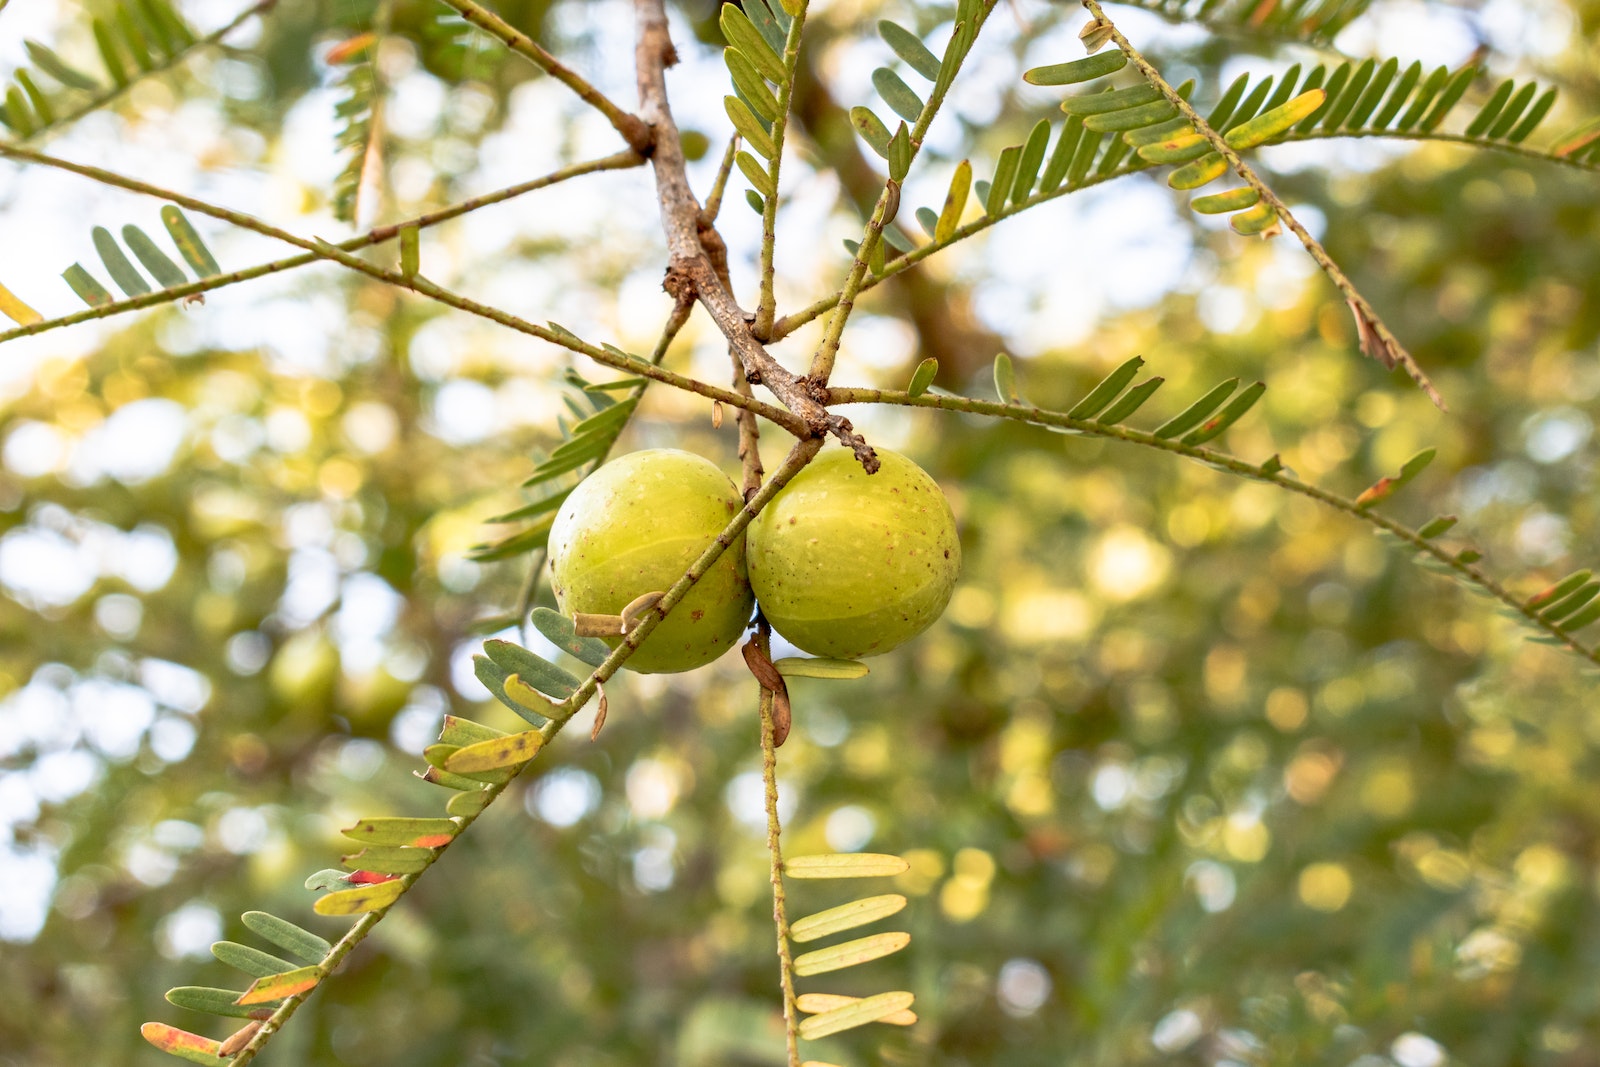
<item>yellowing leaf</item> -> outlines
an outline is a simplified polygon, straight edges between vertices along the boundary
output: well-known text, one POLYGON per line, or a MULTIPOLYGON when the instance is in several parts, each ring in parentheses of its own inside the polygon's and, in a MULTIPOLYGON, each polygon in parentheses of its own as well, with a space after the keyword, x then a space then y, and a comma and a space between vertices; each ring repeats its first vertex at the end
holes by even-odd
POLYGON ((909 863, 900 857, 884 854, 860 853, 822 854, 795 857, 784 861, 784 873, 789 877, 801 879, 859 878, 899 875, 909 869, 909 863))
POLYGON ((795 958, 793 965, 795 975, 804 977, 835 971, 875 960, 899 951, 909 944, 911 934, 903 932, 888 932, 861 938, 803 954, 795 958))

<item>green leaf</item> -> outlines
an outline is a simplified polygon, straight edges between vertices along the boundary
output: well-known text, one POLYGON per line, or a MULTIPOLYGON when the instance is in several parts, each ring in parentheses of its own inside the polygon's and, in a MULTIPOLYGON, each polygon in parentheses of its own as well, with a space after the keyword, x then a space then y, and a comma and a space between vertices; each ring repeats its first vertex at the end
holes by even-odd
POLYGON ((1135 149, 1149 145, 1167 141, 1184 134, 1198 134, 1187 120, 1181 116, 1163 123, 1124 132, 1122 136, 1125 142, 1135 149))
POLYGON ((1556 602, 1542 612, 1541 616, 1550 621, 1558 622, 1564 618, 1575 613, 1593 600, 1600 591, 1600 582, 1591 581, 1584 584, 1567 596, 1556 602))
POLYGON ((1569 633, 1574 633, 1600 619, 1600 602, 1591 602, 1588 606, 1560 623, 1561 627, 1569 633))
POLYGON ((1069 62, 1032 68, 1023 74, 1024 81, 1037 86, 1054 86, 1076 84, 1108 75, 1122 69, 1128 63, 1126 54, 1117 50, 1103 52, 1086 58, 1069 62))
POLYGON ((1067 98, 1059 107, 1068 114, 1086 116, 1097 115, 1150 104, 1164 99, 1160 90, 1154 86, 1146 84, 1128 88, 1104 92, 1087 93, 1067 98))
POLYGON ((121 41, 127 48, 139 69, 145 73, 154 69, 154 58, 142 33, 134 20, 132 13, 125 4, 118 4, 114 11, 114 17, 121 41))
POLYGON ((804 943, 862 926, 897 913, 907 905, 907 899, 898 893, 863 898, 804 917, 790 924, 789 936, 792 941, 804 943))
POLYGON ((1070 188, 1076 186, 1085 179, 1099 151, 1100 146, 1104 139, 1105 135, 1086 130, 1079 140, 1078 146, 1067 174, 1067 183, 1070 188))
POLYGON ((433 854, 432 850, 395 846, 373 846, 341 857, 341 865, 350 871, 364 870, 388 874, 407 874, 420 872, 432 862, 433 854))
POLYGON ((895 73, 888 68, 880 67, 873 71, 872 81, 879 94, 893 111, 908 122, 916 122, 922 113, 924 106, 922 99, 895 73))
POLYGON ((41 125, 47 127, 53 124, 56 118, 53 105, 47 96, 35 84, 27 70, 20 69, 14 72, 18 85, 22 88, 34 110, 41 125))
MULTIPOLYGON (((309 966, 259 978, 238 999, 238 1003, 243 1006, 271 1003, 304 993, 315 987, 325 974, 320 966, 309 966)), ((343 912, 331 912, 326 914, 346 914, 343 912)), ((385 884, 400 885, 396 882, 385 884)))
POLYGON ((741 9, 732 3, 724 3, 718 20, 726 40, 746 58, 763 77, 776 84, 783 85, 786 80, 786 72, 781 58, 741 9))
POLYGON ((141 1036, 150 1044, 159 1050, 179 1058, 208 1067, 227 1067, 233 1060, 220 1057, 221 1043, 159 1022, 146 1022, 141 1027, 141 1036))
POLYGON ((449 842, 459 830, 459 824, 449 818, 409 817, 380 817, 362 819, 351 827, 341 830, 344 836, 367 845, 408 846, 423 848, 439 847, 449 842))
POLYGON ((1484 134, 1497 119, 1514 91, 1514 79, 1505 79, 1497 88, 1467 127, 1464 134, 1469 138, 1476 138, 1484 134))
POLYGON ((1135 356, 1122 364, 1103 379, 1080 401, 1067 412, 1069 418, 1080 419, 1092 419, 1104 409, 1131 381, 1145 362, 1141 356, 1135 356))
POLYGON ((993 375, 998 397, 1002 403, 1020 403, 1016 386, 1014 365, 1010 356, 1004 351, 997 353, 993 366, 993 375))
POLYGON ((1460 99, 1479 72, 1479 68, 1470 64, 1454 74, 1440 94, 1438 100, 1421 124, 1423 131, 1431 131, 1437 128, 1460 99))
POLYGON ((925 232, 931 240, 936 236, 938 223, 938 214, 928 207, 918 207, 915 212, 915 216, 925 232))
POLYGON ((1031 193, 1039 173, 1050 138, 1051 130, 1048 119, 1040 119, 1033 128, 1023 148, 1010 196, 1013 204, 1020 205, 1025 202, 1031 193))
POLYGON ((1154 102, 1137 107, 1086 116, 1083 123, 1087 129, 1102 132, 1120 132, 1144 127, 1168 121, 1177 116, 1178 112, 1174 106, 1163 98, 1154 102))
POLYGON ((1526 601, 1526 607, 1530 609, 1540 609, 1570 595, 1588 582, 1592 576, 1592 571, 1585 569, 1575 572, 1535 594, 1526 601))
POLYGON ((152 288, 127 258, 109 231, 103 227, 95 227, 92 232, 93 243, 114 282, 131 298, 152 292, 152 288))
POLYGON ((1206 117, 1206 123, 1214 129, 1224 130, 1229 119, 1233 113, 1250 81, 1250 75, 1246 73, 1238 76, 1227 88, 1212 110, 1206 117))
POLYGON ((181 986, 168 990, 165 996, 168 1002, 178 1007, 225 1017, 248 1018, 261 1009, 256 1006, 246 1006, 236 1003, 244 992, 209 987, 191 986, 181 986))
POLYGON ((1060 134, 1040 182, 1040 191, 1046 193, 1052 193, 1059 188, 1066 175, 1083 133, 1082 118, 1069 116, 1060 134))
POLYGON ((65 87, 91 91, 99 88, 99 84, 91 77, 66 63, 60 56, 44 44, 34 40, 29 39, 24 41, 24 46, 33 63, 65 87))
POLYGON ((795 857, 784 861, 784 874, 792 878, 807 879, 821 879, 875 877, 901 874, 909 869, 909 864, 899 856, 865 853, 836 853, 795 857))
POLYGON ((1439 66, 1431 72, 1417 92, 1410 105, 1395 128, 1402 132, 1411 130, 1423 118, 1433 100, 1449 79, 1450 73, 1447 67, 1439 66))
POLYGON ((972 173, 970 161, 964 159, 957 166, 953 175, 945 202, 940 213, 934 237, 937 242, 942 243, 950 241, 958 228, 970 192, 972 173))
POLYGON ((1225 137, 1227 144, 1237 151, 1243 151, 1257 146, 1284 133, 1322 106, 1327 96, 1322 89, 1313 89, 1294 98, 1282 105, 1265 112, 1228 132, 1225 137))
POLYGON ((781 53, 784 48, 787 27, 790 21, 781 8, 773 8, 767 0, 749 0, 744 5, 745 12, 765 40, 775 52, 781 53))
POLYGON ((800 1022, 799 1037, 808 1040, 815 1040, 878 1021, 908 1009, 914 1001, 913 993, 902 991, 877 994, 811 1017, 800 1022))
MULTIPOLYGON (((907 125, 902 121, 888 144, 886 155, 890 178, 895 182, 903 182, 908 173, 912 160, 912 152, 907 125)), ((893 243, 892 230, 886 228, 883 232, 885 239, 893 243)), ((892 204, 891 210, 896 210, 898 203, 896 199, 892 204)), ((885 218, 886 223, 891 219, 885 218)))
POLYGON ((902 932, 890 932, 868 936, 799 955, 793 960, 793 971, 798 976, 805 977, 832 972, 876 960, 900 951, 910 942, 910 934, 902 932))
POLYGON ((1238 378, 1233 378, 1217 385, 1179 414, 1157 428, 1152 434, 1159 439, 1169 439, 1183 434, 1197 426, 1210 415, 1234 392, 1238 385, 1238 378))
POLYGON ((1455 526, 1459 520, 1455 515, 1437 517, 1426 524, 1417 532, 1419 536, 1425 539, 1437 538, 1455 526))
POLYGON ((578 637, 572 620, 549 608, 540 607, 534 609, 530 619, 534 628, 553 644, 592 667, 597 667, 603 663, 610 653, 609 647, 598 638, 578 637))
POLYGON ((241 917, 246 928, 306 963, 320 962, 333 948, 327 940, 288 921, 266 912, 258 911, 247 911, 241 917))
POLYGON ((736 154, 737 165, 755 191, 763 197, 771 197, 775 192, 769 172, 749 152, 741 151, 736 154))
POLYGON ((1235 214, 1230 220, 1231 227, 1239 234, 1249 236, 1266 233, 1277 223, 1278 219, 1275 208, 1266 203, 1262 203, 1235 214))
POLYGON ((799 677, 838 680, 851 680, 866 676, 869 672, 867 665, 856 660, 846 660, 816 657, 785 657, 774 661, 774 666, 784 677, 799 677))
POLYGON ((1557 88, 1550 88, 1535 103, 1524 119, 1505 136, 1510 143, 1518 144, 1525 140, 1539 125, 1551 109, 1558 95, 1557 88))
POLYGON ((115 299, 89 272, 78 263, 74 263, 61 275, 77 295, 87 304, 92 307, 99 307, 111 304, 115 299))
POLYGON ((446 810, 450 815, 465 818, 475 816, 485 808, 490 800, 490 795, 487 791, 480 789, 459 792, 449 798, 446 804, 446 810))
POLYGON ((1171 172, 1168 177, 1169 187, 1180 191, 1198 188, 1220 177, 1228 171, 1227 161, 1218 153, 1212 152, 1171 172))
POLYGON ((536 729, 480 742, 459 749, 446 760, 444 769, 453 773, 466 774, 516 766, 526 762, 538 754, 544 743, 544 736, 536 729))
POLYGON ((163 223, 184 259, 199 278, 206 278, 220 274, 221 270, 207 247, 182 211, 176 205, 164 205, 160 212, 163 223))
POLYGON ((1460 551, 1456 557, 1457 561, 1461 563, 1469 566, 1481 560, 1483 557, 1482 553, 1475 549, 1468 548, 1460 551))
POLYGON ((398 878, 385 881, 358 885, 326 894, 315 902, 313 909, 317 914, 327 916, 344 916, 362 914, 388 907, 394 903, 404 891, 405 883, 398 878))
POLYGON ((1103 425, 1116 425, 1136 412, 1160 387, 1166 380, 1162 377, 1153 377, 1130 390, 1124 395, 1102 415, 1096 421, 1103 425))
POLYGON ((137 227, 130 224, 124 226, 122 233, 124 241, 145 268, 156 280, 162 288, 169 288, 186 284, 187 279, 179 267, 163 253, 150 237, 137 227))
POLYGON ((993 181, 989 185, 985 200, 985 212, 992 217, 1000 214, 1003 210, 1017 171, 1022 149, 1020 145, 1014 145, 1003 149, 999 157, 993 181))
POLYGON ((502 640, 488 640, 484 645, 485 652, 493 662, 507 672, 515 673, 526 683, 546 694, 563 699, 575 692, 580 684, 580 680, 566 671, 518 645, 502 640))
POLYGON ((294 969, 293 963, 257 949, 230 941, 218 941, 211 946, 212 955, 223 964, 257 978, 265 977, 294 969))
POLYGON ((769 134, 742 100, 736 96, 725 96, 724 101, 726 114, 736 130, 749 146, 769 161, 775 155, 775 146, 769 134))
POLYGON ((103 63, 114 84, 119 88, 128 85, 129 76, 120 53, 115 44, 111 29, 102 19, 96 18, 91 21, 92 32, 103 63))
POLYGON ((888 20, 880 20, 878 24, 879 34, 892 51, 913 70, 928 81, 935 81, 939 78, 940 61, 912 32, 888 20))
POLYGON ((1196 132, 1181 133, 1169 140, 1143 146, 1137 149, 1137 153, 1142 159, 1158 165, 1187 163, 1199 159, 1213 150, 1209 141, 1203 136, 1196 132))
POLYGON ((938 371, 938 361, 931 356, 920 361, 914 372, 907 389, 908 395, 914 397, 921 396, 930 386, 938 371))
POLYGON ((735 48, 726 48, 724 52, 724 58, 734 85, 743 99, 763 118, 770 122, 776 119, 780 113, 779 102, 753 64, 742 52, 735 48))
POLYGON ((1376 68, 1376 60, 1368 58, 1356 67, 1345 85, 1336 92, 1330 85, 1329 94, 1331 98, 1320 120, 1323 129, 1330 132, 1338 130, 1359 101, 1371 81, 1376 68))
POLYGON ((1265 383, 1257 381, 1243 390, 1220 412, 1183 437, 1181 443, 1194 446, 1210 441, 1224 432, 1246 414, 1262 396, 1266 389, 1265 383))
POLYGON ((1353 130, 1362 128, 1375 110, 1399 71, 1399 61, 1391 56, 1379 67, 1366 88, 1342 122, 1345 127, 1353 130))
MULTIPOLYGON (((1301 133, 1308 133, 1319 124, 1340 96, 1351 75, 1351 64, 1347 62, 1340 64, 1329 77, 1326 86, 1326 97, 1322 104, 1294 128, 1301 133)), ((1309 78, 1307 85, 1302 88, 1302 95, 1316 87, 1309 85, 1309 78)))
POLYGON ((1190 208, 1199 214, 1221 214, 1241 210, 1255 205, 1260 199, 1259 193, 1252 187, 1247 186, 1225 192, 1198 197, 1191 201, 1190 208))
POLYGON ((849 113, 852 126, 867 144, 881 157, 887 159, 888 153, 889 133, 887 128, 879 117, 867 107, 859 105, 851 108, 849 113))

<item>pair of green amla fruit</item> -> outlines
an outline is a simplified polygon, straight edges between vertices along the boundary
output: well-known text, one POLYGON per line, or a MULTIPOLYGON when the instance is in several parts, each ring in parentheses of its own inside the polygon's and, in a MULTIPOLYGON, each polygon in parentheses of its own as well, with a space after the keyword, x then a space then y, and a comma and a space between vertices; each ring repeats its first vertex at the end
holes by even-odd
MULTIPOLYGON (((856 658, 884 653, 922 632, 942 614, 960 572, 961 554, 953 514, 936 481, 907 457, 879 448, 880 470, 869 476, 847 448, 825 448, 779 492, 628 659, 626 666, 643 673, 681 672, 711 662, 730 649, 750 622, 754 601, 777 632, 807 653, 830 658, 856 658)), ((617 615, 641 596, 670 588, 718 536, 745 502, 731 480, 711 461, 683 450, 636 451, 603 466, 576 487, 557 512, 549 537, 554 592, 563 614, 617 615)))

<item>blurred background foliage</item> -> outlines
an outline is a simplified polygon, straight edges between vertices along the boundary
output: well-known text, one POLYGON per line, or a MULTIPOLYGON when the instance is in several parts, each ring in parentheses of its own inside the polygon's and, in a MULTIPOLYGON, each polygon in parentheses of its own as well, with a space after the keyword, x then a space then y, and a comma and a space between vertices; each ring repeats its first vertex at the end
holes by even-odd
MULTIPOLYGON (((789 852, 863 848, 907 854, 912 946, 864 980, 917 993, 918 1026, 837 1038, 828 1055, 859 1064, 1600 1064, 1600 704, 1576 657, 1536 645, 1479 599, 1419 569, 1360 524, 1274 490, 1137 448, 963 417, 851 410, 872 439, 910 452, 943 482, 961 521, 968 570, 941 625, 852 683, 796 682, 796 735, 781 752, 789 852)), ((137 1032, 147 1018, 206 1028, 160 998, 170 985, 228 983, 206 949, 255 907, 317 925, 301 880, 344 850, 335 831, 360 815, 434 812, 436 792, 410 775, 445 710, 512 727, 472 678, 468 656, 513 617, 525 564, 467 561, 555 431, 565 354, 327 266, 213 293, 208 301, 10 343, 0 423, 0 1065, 159 1063, 137 1032)), ((872 293, 847 339, 838 382, 900 386, 923 355, 939 356, 944 386, 982 396, 995 350, 1014 352, 1027 398, 1062 410, 1111 367, 1140 352, 1180 399, 1234 374, 1271 388, 1225 446, 1352 494, 1429 445, 1441 459, 1388 509, 1413 523, 1447 511, 1519 594, 1600 559, 1593 426, 1600 403, 1600 200, 1591 174, 1443 145, 1341 145, 1267 150, 1261 165, 1442 387, 1450 414, 1357 355, 1350 317, 1290 241, 1248 242, 1186 212, 1146 176, 1049 205, 872 293)), ((598 744, 566 735, 386 921, 265 1054, 275 1064, 761 1065, 782 1063, 751 679, 732 656, 690 676, 622 678, 598 744)), ((265 19, 55 139, 57 154, 143 165, 302 232, 332 236, 334 72, 319 57, 372 20, 368 2, 283 0, 265 19)), ((523 64, 420 0, 395 0, 378 62, 386 90, 381 189, 361 217, 386 222, 614 149, 607 130, 523 64)), ((633 170, 492 207, 423 238, 426 273, 515 312, 646 351, 670 304, 657 288, 664 253, 645 172, 633 170)), ((785 307, 837 285, 873 173, 839 123, 879 58, 872 20, 935 23, 939 6, 839 0, 816 8, 796 167, 778 253, 785 307)), ((1600 112, 1595 2, 1377 3, 1337 45, 1455 65, 1482 43, 1490 65, 1566 86, 1556 125, 1600 112)), ((907 204, 937 204, 951 166, 969 154, 979 175, 1056 102, 1019 82, 1020 66, 1068 57, 1078 9, 1021 1, 998 10, 907 204)), ((54 275, 85 243, 86 217, 113 227, 151 204, 7 167, 0 180, 7 225, 57 226, 0 266, 9 285, 53 315, 72 306, 54 275)), ((498 9, 626 101, 632 87, 629 5, 518 0, 498 9)), ((1219 82, 1311 51, 1240 32, 1210 36, 1114 6, 1131 36, 1214 99, 1219 82)), ((713 2, 677 9, 679 120, 722 143, 713 2)), ((733 420, 715 431, 706 404, 654 387, 621 447, 685 446, 735 469, 733 420)), ((728 373, 715 332, 697 317, 667 359, 717 382, 728 373)), ((724 216, 741 292, 749 292, 754 223, 735 187, 724 216)), ((87 47, 79 5, 63 5, 49 39, 69 58, 87 47)), ((227 270, 263 259, 258 243, 206 230, 227 270)), ((836 901, 803 883, 790 896, 803 913, 836 901)), ((200 2, 184 9, 203 27, 234 13, 200 2)), ((813 333, 778 347, 795 366, 813 333)), ((719 149, 693 173, 703 196, 719 149)))

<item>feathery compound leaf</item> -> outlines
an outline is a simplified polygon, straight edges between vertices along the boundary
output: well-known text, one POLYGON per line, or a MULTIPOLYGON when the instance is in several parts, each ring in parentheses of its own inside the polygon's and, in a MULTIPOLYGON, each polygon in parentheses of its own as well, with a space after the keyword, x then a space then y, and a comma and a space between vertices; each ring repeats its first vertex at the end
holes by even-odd
POLYGON ((1287 131, 1322 106, 1326 99, 1325 90, 1313 89, 1236 127, 1226 134, 1225 141, 1233 149, 1240 151, 1255 147, 1287 131))
POLYGON ((1158 376, 1147 380, 1129 391, 1096 420, 1100 424, 1108 426, 1117 424, 1134 414, 1164 383, 1165 379, 1158 376))
POLYGON ((880 959, 903 949, 911 940, 910 934, 903 932, 889 932, 865 937, 799 955, 793 961, 794 974, 804 977, 828 973, 880 959))
POLYGON ((781 58, 745 13, 732 3, 724 3, 719 18, 719 24, 727 41, 748 59, 757 71, 768 80, 781 85, 785 80, 785 69, 781 58))
POLYGON ((943 208, 940 213, 934 236, 939 243, 949 242, 957 230, 969 196, 972 179, 972 170, 970 161, 962 160, 955 169, 943 208))
POLYGON ((869 672, 867 665, 856 660, 843 660, 814 657, 786 657, 774 661, 774 665, 780 674, 786 677, 801 677, 834 680, 852 680, 866 676, 869 672))
POLYGON ((887 1017, 906 1012, 914 1001, 913 993, 902 991, 879 994, 849 1003, 803 1020, 799 1027, 800 1036, 807 1040, 815 1040, 874 1022, 888 1021, 887 1017))
POLYGON ((340 58, 351 63, 339 76, 338 87, 349 91, 334 107, 335 118, 343 122, 335 143, 347 153, 345 165, 335 179, 332 199, 335 217, 344 222, 354 222, 359 211, 359 200, 370 156, 376 152, 374 110, 378 86, 372 63, 366 56, 370 53, 372 41, 368 40, 365 45, 340 58))
POLYGON ((361 819, 353 826, 340 831, 344 836, 368 845, 405 846, 432 848, 447 844, 459 830, 459 824, 454 819, 422 817, 381 817, 361 819))
POLYGON ((881 20, 878 24, 878 30, 881 37, 895 54, 919 75, 931 82, 939 79, 940 61, 921 41, 915 34, 891 21, 881 20))
POLYGON ((249 1018, 262 1009, 256 1006, 240 1005, 237 1000, 245 993, 239 991, 197 986, 182 986, 168 990, 165 996, 168 1002, 178 1007, 224 1017, 249 1018))
POLYGON ((792 923, 789 932, 790 940, 803 943, 862 926, 897 913, 906 906, 907 898, 898 894, 886 894, 878 896, 863 898, 807 916, 792 923))
POLYGON ((187 279, 180 268, 157 246, 151 238, 136 226, 130 224, 124 226, 122 231, 123 239, 138 260, 164 289, 185 284, 187 279))
POLYGON ((1246 414, 1266 391, 1265 383, 1255 382, 1232 399, 1223 410, 1183 437, 1181 443, 1192 446, 1202 444, 1219 436, 1246 414))
POLYGON ((1242 210, 1253 206, 1260 200, 1260 194, 1253 188, 1247 186, 1225 192, 1198 197, 1191 201, 1190 206, 1193 211, 1202 214, 1219 214, 1242 210))
POLYGON ((869 108, 859 105, 851 108, 849 113, 852 126, 867 144, 881 157, 888 158, 889 131, 880 118, 869 108))
POLYGON ((922 99, 896 74, 888 68, 879 67, 872 73, 872 81, 879 94, 895 113, 907 121, 914 123, 919 118, 924 107, 922 99))
POLYGON ((211 277, 221 273, 220 268, 197 232, 182 211, 176 205, 164 205, 160 212, 163 223, 183 258, 199 278, 211 277))
POLYGON ((1157 428, 1152 434, 1159 439, 1170 439, 1193 429, 1209 416, 1234 392, 1238 385, 1238 378, 1232 378, 1214 387, 1182 412, 1157 428))
POLYGON ((863 853, 835 853, 800 856, 785 860, 783 866, 784 873, 789 877, 803 879, 824 879, 874 877, 898 875, 909 869, 907 861, 895 855, 863 853))
MULTIPOLYGON (((259 978, 238 999, 237 1004, 244 1006, 271 1003, 304 993, 315 987, 325 974, 320 966, 309 966, 259 978)), ((399 883, 393 883, 398 889, 399 883)))
POLYGON ((320 962, 333 948, 327 940, 288 921, 263 911, 247 911, 241 917, 246 928, 306 963, 320 962))
POLYGON ((326 894, 316 901, 313 909, 317 914, 327 916, 344 916, 362 914, 388 907, 394 903, 404 891, 404 882, 397 878, 384 881, 358 885, 326 894))
POLYGON ((103 227, 95 227, 91 234, 96 249, 113 280, 130 298, 152 292, 149 284, 127 258, 109 231, 103 227))
POLYGON ((231 1061, 220 1056, 221 1043, 159 1022, 146 1022, 141 1027, 141 1036, 154 1047, 173 1056, 208 1067, 226 1067, 231 1061))
POLYGON ((1105 52, 1075 61, 1033 68, 1024 73, 1023 78, 1027 83, 1039 86, 1056 86, 1082 83, 1111 74, 1122 69, 1127 63, 1127 55, 1118 50, 1105 52))
POLYGON ((219 962, 249 975, 253 978, 261 978, 295 969, 293 963, 252 947, 229 941, 220 941, 212 944, 211 952, 219 962))

